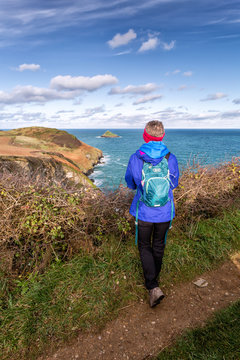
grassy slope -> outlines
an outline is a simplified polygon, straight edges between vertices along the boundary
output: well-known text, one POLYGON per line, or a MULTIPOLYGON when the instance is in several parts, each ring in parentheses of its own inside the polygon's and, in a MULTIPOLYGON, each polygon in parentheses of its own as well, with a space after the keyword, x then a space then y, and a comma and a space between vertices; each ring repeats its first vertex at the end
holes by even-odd
MULTIPOLYGON (((74 136, 63 130, 56 129, 52 128, 40 127, 31 127, 21 128, 10 130, 3 133, 9 136, 17 136, 15 137, 21 136, 19 137, 34 138, 40 140, 42 140, 48 142, 53 142, 54 144, 54 139, 61 136, 65 136, 65 138, 69 143, 70 145, 73 140, 77 141, 76 142, 76 147, 81 145, 81 142, 74 136)), ((66 141, 66 146, 68 146, 68 144, 66 141)))
MULTIPOLYGON (((86 251, 81 253, 72 260, 65 264, 59 263, 54 265, 42 275, 31 277, 27 280, 19 278, 14 293, 5 288, 5 298, 2 303, 0 337, 0 342, 3 346, 3 351, 6 356, 20 358, 29 357, 33 358, 51 344, 71 338, 80 329, 89 329, 103 326, 106 321, 116 316, 119 309, 139 297, 145 297, 138 255, 133 238, 126 243, 113 239, 106 239, 104 243, 94 255, 86 251)), ((225 260, 230 253, 240 249, 240 210, 225 212, 220 218, 204 220, 200 221, 190 240, 184 232, 180 233, 169 232, 169 235, 162 278, 162 284, 166 287, 171 283, 188 280, 225 260)))
POLYGON ((166 349, 158 355, 157 360, 207 360, 236 360, 240 359, 240 301, 222 311, 217 313, 212 320, 208 322, 204 328, 199 328, 191 331, 187 331, 177 342, 174 346, 166 349))
MULTIPOLYGON (((66 166, 79 175, 79 179, 85 184, 86 182, 92 184, 82 173, 91 170, 94 164, 96 164, 102 155, 101 151, 80 141, 73 135, 65 131, 56 129, 41 127, 28 127, 1 132, 0 136, 9 137, 10 140, 8 148, 11 153, 10 155, 18 155, 20 149, 20 155, 22 149, 29 150, 28 156, 45 157, 53 158, 59 162, 64 166, 66 166), (30 152, 34 149, 40 151, 37 153, 30 152)), ((1 153, 1 144, 0 146, 0 155, 1 153)))

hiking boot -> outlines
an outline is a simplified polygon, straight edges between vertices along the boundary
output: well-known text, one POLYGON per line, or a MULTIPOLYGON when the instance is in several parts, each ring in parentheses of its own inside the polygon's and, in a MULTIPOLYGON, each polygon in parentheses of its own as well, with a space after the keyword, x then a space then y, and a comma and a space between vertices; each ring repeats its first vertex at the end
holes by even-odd
POLYGON ((149 291, 150 297, 149 301, 150 303, 150 307, 153 307, 160 303, 160 302, 164 297, 164 295, 162 291, 159 287, 156 287, 150 290, 149 291))

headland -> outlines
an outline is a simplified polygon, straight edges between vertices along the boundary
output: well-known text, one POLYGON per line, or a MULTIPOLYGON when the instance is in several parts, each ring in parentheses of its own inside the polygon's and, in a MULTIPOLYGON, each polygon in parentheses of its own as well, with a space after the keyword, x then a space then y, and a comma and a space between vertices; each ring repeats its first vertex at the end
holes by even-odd
POLYGON ((92 170, 95 165, 98 164, 103 155, 102 151, 87 144, 81 141, 74 136, 66 131, 51 128, 39 127, 27 127, 6 131, 0 131, 0 165, 1 171, 10 172, 14 171, 24 173, 28 177, 35 178, 44 177, 59 183, 66 180, 79 184, 89 186, 94 186, 87 176, 92 170))

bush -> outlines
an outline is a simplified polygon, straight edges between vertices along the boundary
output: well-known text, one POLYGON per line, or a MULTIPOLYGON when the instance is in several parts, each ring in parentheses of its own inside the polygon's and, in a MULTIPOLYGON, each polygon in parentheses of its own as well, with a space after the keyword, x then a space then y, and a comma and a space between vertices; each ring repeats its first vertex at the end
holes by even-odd
MULTIPOLYGON (((78 188, 68 184, 63 187, 42 182, 32 183, 23 177, 13 174, 10 178, 3 175, 0 179, 0 236, 1 270, 10 272, 12 276, 26 275, 32 272, 42 272, 51 262, 66 261, 83 248, 94 253, 102 243, 112 234, 121 241, 134 233, 134 221, 128 212, 133 196, 133 192, 121 186, 118 190, 112 193, 105 194, 98 190, 84 187, 78 188)), ((202 218, 214 217, 223 210, 239 202, 240 194, 240 158, 235 158, 232 162, 221 165, 216 168, 202 167, 198 164, 194 164, 183 171, 180 180, 179 186, 175 191, 175 199, 177 214, 174 224, 176 228, 191 233, 192 226, 202 218)))
POLYGON ((17 178, 17 184, 12 180, 2 178, 0 184, 0 196, 1 206, 0 211, 1 225, 0 236, 1 240, 0 245, 2 268, 9 271, 14 275, 25 275, 33 271, 43 271, 47 265, 54 261, 66 260, 70 258, 82 248, 88 249, 94 252, 102 242, 104 238, 113 233, 122 240, 131 230, 131 226, 124 216, 124 212, 127 210, 129 202, 127 196, 121 197, 120 192, 106 196, 98 190, 86 188, 60 188, 55 185, 49 186, 45 184, 30 184, 22 179, 21 183, 17 178))

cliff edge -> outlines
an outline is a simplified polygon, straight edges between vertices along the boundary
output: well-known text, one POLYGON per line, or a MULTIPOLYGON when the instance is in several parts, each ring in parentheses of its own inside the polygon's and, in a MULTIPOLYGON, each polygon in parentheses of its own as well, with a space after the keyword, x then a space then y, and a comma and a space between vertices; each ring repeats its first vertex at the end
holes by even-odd
POLYGON ((90 186, 94 185, 86 176, 100 160, 102 156, 102 151, 86 144, 78 139, 73 135, 65 131, 56 129, 41 127, 29 127, 25 128, 21 128, 8 131, 0 131, 0 168, 1 172, 23 172, 26 176, 34 179, 43 178, 59 183, 63 181, 72 181, 75 183, 90 186))

